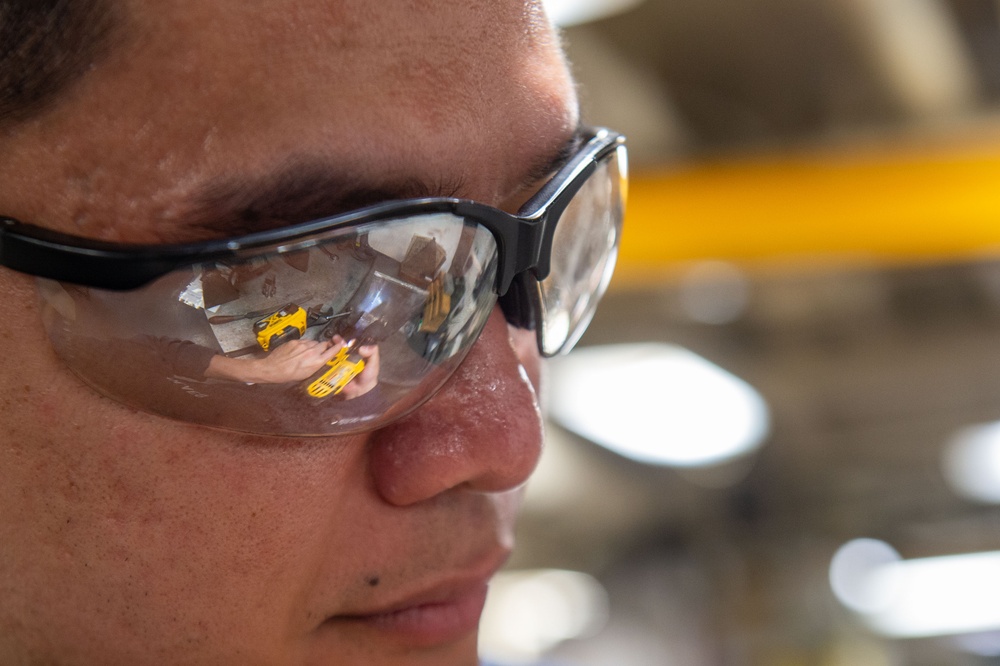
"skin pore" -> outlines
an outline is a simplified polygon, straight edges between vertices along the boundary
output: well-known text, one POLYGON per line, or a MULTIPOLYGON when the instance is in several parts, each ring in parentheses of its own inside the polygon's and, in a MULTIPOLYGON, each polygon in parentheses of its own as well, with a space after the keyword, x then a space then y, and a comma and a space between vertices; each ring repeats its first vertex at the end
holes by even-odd
MULTIPOLYGON (((0 374, 0 471, 0 664, 202 664, 475 665, 476 629, 447 617, 431 617, 413 630, 412 616, 437 603, 465 616, 481 602, 481 589, 510 552, 519 491, 537 461, 542 439, 534 388, 539 366, 532 333, 511 332, 497 310, 459 371, 438 395, 406 419, 374 433, 348 438, 288 439, 240 435, 189 426, 131 410, 93 393, 58 362, 44 336, 33 278, 2 269, 0 287, 9 315, 0 374)), ((0 130, 0 214, 78 235, 133 243, 190 240, 205 234, 204 193, 220 182, 258 182, 297 163, 316 164, 354 185, 402 183, 509 208, 525 198, 532 173, 559 153, 577 125, 574 92, 556 37, 536 3, 507 0, 417 0, 379 4, 364 0, 275 0, 267 2, 124 1, 121 40, 43 116, 0 130)), ((229 227, 240 211, 217 211, 229 227)))

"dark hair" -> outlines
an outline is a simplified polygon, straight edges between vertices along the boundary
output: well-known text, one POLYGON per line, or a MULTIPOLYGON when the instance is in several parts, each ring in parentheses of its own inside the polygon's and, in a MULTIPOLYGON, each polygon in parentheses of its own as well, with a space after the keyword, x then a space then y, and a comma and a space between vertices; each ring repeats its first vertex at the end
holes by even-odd
POLYGON ((26 119, 47 109, 58 99, 59 94, 81 77, 107 47, 114 22, 110 0, 0 0, 0 126, 26 119))

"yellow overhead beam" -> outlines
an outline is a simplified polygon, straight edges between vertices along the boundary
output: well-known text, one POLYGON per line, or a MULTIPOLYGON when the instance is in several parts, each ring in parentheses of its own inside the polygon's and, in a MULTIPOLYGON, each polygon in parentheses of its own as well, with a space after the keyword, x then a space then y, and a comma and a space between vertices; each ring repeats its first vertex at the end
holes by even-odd
POLYGON ((684 165, 634 175, 629 190, 629 202, 616 285, 656 280, 679 263, 718 258, 748 264, 859 259, 886 262, 945 259, 984 253, 1000 246, 1000 139, 958 145, 833 151, 684 165))

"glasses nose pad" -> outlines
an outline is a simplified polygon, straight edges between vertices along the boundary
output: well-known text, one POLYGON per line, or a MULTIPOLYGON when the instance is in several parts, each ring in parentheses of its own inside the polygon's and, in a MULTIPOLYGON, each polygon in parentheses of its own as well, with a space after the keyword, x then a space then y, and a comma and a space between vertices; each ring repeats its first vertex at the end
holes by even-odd
POLYGON ((507 292, 499 298, 499 304, 508 323, 517 328, 538 331, 541 313, 537 295, 538 293, 537 280, 526 271, 514 277, 507 292))

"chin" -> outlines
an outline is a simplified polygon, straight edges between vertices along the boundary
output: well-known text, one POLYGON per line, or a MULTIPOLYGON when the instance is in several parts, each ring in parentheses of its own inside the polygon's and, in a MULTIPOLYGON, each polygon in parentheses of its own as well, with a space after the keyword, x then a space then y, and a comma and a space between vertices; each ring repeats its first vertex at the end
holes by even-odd
POLYGON ((310 645, 306 655, 295 665, 308 666, 478 666, 478 631, 474 631, 453 642, 427 647, 414 647, 382 642, 373 637, 366 640, 331 640, 330 636, 320 636, 310 645))

